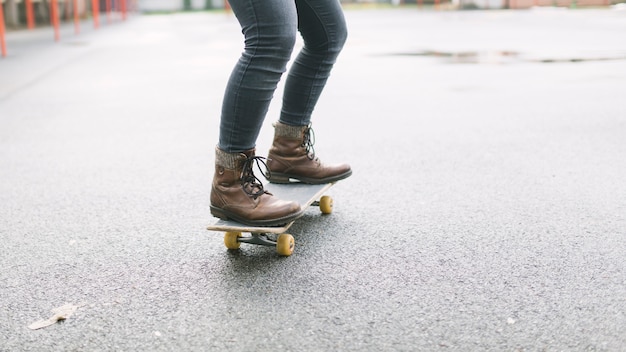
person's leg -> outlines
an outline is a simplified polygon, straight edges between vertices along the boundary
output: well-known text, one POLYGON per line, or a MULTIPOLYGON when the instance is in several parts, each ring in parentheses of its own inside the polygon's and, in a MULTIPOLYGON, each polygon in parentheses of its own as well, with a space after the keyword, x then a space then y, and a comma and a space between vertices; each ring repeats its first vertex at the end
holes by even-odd
POLYGON ((350 166, 346 164, 324 164, 317 158, 313 149, 314 139, 310 125, 311 115, 330 74, 332 68, 345 42, 347 35, 345 20, 338 0, 295 0, 298 13, 298 27, 304 40, 304 46, 290 69, 286 83, 280 119, 275 125, 275 137, 268 156, 268 166, 271 171, 270 182, 285 183, 293 179, 306 183, 323 183, 332 182, 349 177, 352 173, 350 166))
POLYGON ((290 59, 296 38, 298 20, 294 0, 230 0, 230 4, 241 26, 245 39, 245 49, 231 74, 223 100, 218 148, 228 152, 241 152, 255 147, 257 138, 278 82, 285 71, 287 63, 290 59))
POLYGON ((271 226, 286 223, 295 219, 302 214, 301 206, 296 202, 280 200, 265 191, 261 181, 253 174, 254 164, 261 162, 260 158, 255 156, 255 147, 257 138, 275 89, 291 55, 295 41, 297 22, 296 8, 293 0, 229 0, 232 8, 241 25, 245 40, 245 49, 235 67, 228 82, 223 103, 220 127, 219 142, 215 152, 215 171, 211 192, 211 213, 215 216, 224 219, 232 219, 242 223, 254 226, 271 226))
POLYGON ((292 64, 286 80, 280 122, 293 126, 305 126, 309 124, 313 110, 320 96, 338 56, 347 38, 347 29, 342 9, 338 0, 295 0, 298 18, 298 28, 304 40, 304 46, 292 64))

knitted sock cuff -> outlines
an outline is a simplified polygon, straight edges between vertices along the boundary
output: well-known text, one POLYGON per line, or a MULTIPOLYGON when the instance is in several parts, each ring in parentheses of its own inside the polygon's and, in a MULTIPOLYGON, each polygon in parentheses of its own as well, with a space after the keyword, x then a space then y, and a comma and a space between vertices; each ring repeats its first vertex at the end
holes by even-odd
POLYGON ((236 169, 238 164, 238 160, 241 160, 243 153, 229 153, 222 150, 216 147, 215 150, 215 160, 216 164, 223 167, 227 169, 236 169))
POLYGON ((275 132, 276 136, 297 139, 301 139, 303 136, 303 131, 309 127, 307 126, 293 126, 284 124, 280 122, 276 122, 272 125, 275 127, 275 132))

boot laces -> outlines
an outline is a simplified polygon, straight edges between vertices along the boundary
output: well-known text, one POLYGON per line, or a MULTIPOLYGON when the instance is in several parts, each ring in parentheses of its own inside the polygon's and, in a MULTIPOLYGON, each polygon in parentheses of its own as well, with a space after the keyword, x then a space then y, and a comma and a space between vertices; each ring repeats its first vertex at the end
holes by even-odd
POLYGON ((315 154, 314 146, 315 142, 315 135, 313 130, 310 125, 304 130, 304 136, 302 146, 306 150, 307 156, 310 160, 312 160, 316 159, 315 154))
POLYGON ((242 168, 241 183, 243 189, 246 194, 253 197, 255 199, 264 194, 271 194, 265 190, 261 181, 254 173, 254 169, 255 163, 260 173, 266 178, 270 178, 270 172, 264 160, 265 158, 258 156, 253 156, 246 159, 242 168), (261 165, 263 165, 266 171, 262 171, 261 165))

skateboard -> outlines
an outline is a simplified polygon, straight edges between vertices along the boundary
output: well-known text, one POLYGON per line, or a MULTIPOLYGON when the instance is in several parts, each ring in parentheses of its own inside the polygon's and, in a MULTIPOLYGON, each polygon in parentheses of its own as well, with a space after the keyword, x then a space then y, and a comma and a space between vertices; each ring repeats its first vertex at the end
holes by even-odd
MULTIPOLYGON (((241 243, 276 247, 276 251, 283 256, 289 256, 293 253, 295 246, 295 241, 292 235, 285 233, 297 219, 282 226, 250 226, 231 220, 224 220, 216 218, 214 222, 207 227, 207 230, 224 232, 224 243, 227 248, 231 250, 235 250, 239 249, 241 243)), ((335 183, 317 184, 316 185, 299 183, 279 184, 269 183, 265 187, 268 191, 280 199, 289 200, 299 202, 303 211, 310 206, 318 206, 322 214, 328 214, 332 213, 333 205, 333 198, 323 194, 335 183)))

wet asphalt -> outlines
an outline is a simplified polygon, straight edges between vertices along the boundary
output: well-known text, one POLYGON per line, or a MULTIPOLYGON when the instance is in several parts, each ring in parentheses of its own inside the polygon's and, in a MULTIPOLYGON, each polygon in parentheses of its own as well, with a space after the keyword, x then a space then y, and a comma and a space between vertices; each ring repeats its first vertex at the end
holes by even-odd
MULTIPOLYGON (((225 82, 243 47, 236 18, 223 12, 131 16, 127 22, 116 21, 95 31, 86 24, 80 36, 64 26, 60 43, 53 43, 50 29, 8 32, 8 55, 0 64, 0 351, 210 350, 215 351, 482 351, 621 351, 626 345, 626 50, 626 12, 617 10, 435 11, 429 9, 347 8, 350 37, 314 114, 317 154, 325 161, 349 161, 354 176, 334 186, 335 212, 327 217, 312 209, 290 229, 297 243, 292 257, 280 257, 270 248, 242 245, 241 251, 226 251, 221 234, 204 230, 210 221, 209 194, 220 107, 225 82), (53 316, 50 310, 67 303, 79 306, 74 315, 45 329, 29 330, 30 323, 53 316)), ((258 154, 266 154, 280 108, 281 84, 258 141, 258 154)))

